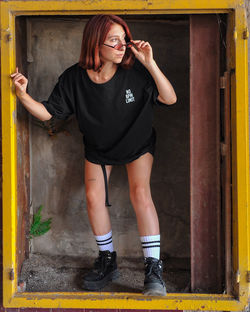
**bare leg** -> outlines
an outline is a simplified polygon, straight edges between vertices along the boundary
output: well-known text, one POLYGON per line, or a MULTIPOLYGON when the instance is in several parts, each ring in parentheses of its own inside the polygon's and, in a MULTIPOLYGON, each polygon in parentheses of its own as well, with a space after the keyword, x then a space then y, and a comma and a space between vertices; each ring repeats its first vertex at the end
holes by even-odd
MULTIPOLYGON (((140 236, 148 236, 159 235, 159 225, 158 216, 151 196, 150 185, 150 178, 153 161, 153 157, 150 153, 146 153, 134 161, 126 165, 127 169, 130 191, 130 198, 136 214, 138 227, 140 236)), ((162 261, 157 259, 157 258, 145 255, 145 274, 143 294, 148 295, 155 295, 166 296, 166 287, 162 277, 162 261)))
MULTIPOLYGON (((90 223, 95 236, 101 236, 111 232, 111 226, 109 214, 107 207, 105 205, 105 186, 103 172, 101 166, 90 162, 86 160, 85 163, 85 181, 87 204, 88 214, 90 223)), ((116 256, 116 252, 107 250, 99 250, 99 255, 94 264, 94 269, 83 276, 82 281, 82 287, 87 290, 95 291, 100 290, 106 286, 111 281, 119 277, 119 273, 117 269, 116 256)), ((112 168, 112 166, 106 166, 107 180, 109 179, 112 168)))
MULTIPOLYGON (((94 235, 103 235, 107 233, 111 230, 111 224, 108 210, 105 204, 105 186, 103 172, 101 166, 97 164, 94 164, 85 159, 85 182, 87 205, 88 215, 89 219, 94 235)), ((107 165, 106 167, 107 177, 108 182, 109 180, 110 174, 113 166, 107 165)))
POLYGON ((130 192, 130 199, 136 214, 138 227, 140 236, 159 235, 159 225, 158 216, 154 204, 152 200, 150 188, 150 177, 152 168, 153 160, 153 156, 149 153, 147 153, 130 163, 126 165, 128 177, 130 192))

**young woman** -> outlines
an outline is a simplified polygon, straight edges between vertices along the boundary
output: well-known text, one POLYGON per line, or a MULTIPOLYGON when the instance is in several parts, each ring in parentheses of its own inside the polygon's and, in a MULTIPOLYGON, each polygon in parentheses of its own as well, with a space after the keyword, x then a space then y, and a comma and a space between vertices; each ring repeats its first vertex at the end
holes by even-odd
POLYGON ((79 124, 80 131, 84 134, 83 139, 85 147, 85 181, 87 205, 89 220, 99 248, 99 256, 95 262, 94 269, 83 277, 82 284, 83 288, 89 290, 98 290, 102 288, 118 276, 116 260, 116 253, 113 248, 111 224, 107 206, 110 206, 108 198, 108 183, 113 164, 125 164, 128 176, 131 202, 136 214, 137 222, 144 255, 145 271, 144 289, 143 293, 147 295, 166 295, 166 288, 162 276, 162 262, 160 258, 160 233, 157 213, 151 197, 150 186, 150 178, 156 139, 155 131, 152 126, 153 106, 158 104, 165 105, 170 105, 175 103, 177 99, 173 88, 169 81, 160 70, 155 62, 150 44, 141 40, 132 40, 128 26, 120 17, 112 15, 98 15, 91 18, 86 25, 83 34, 81 53, 79 62, 66 69, 60 76, 48 100, 40 103, 31 98, 26 92, 28 81, 17 69, 11 76, 16 89, 16 94, 22 103, 30 113, 39 119, 44 121, 54 117, 62 120, 74 113, 79 124))

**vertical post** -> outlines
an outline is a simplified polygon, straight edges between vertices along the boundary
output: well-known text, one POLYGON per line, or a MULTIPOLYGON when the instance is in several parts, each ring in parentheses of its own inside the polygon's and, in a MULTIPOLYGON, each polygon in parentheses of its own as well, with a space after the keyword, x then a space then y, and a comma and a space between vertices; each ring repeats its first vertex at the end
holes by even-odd
MULTIPOLYGON (((17 132, 17 182, 18 180, 17 189, 17 207, 18 211, 17 232, 18 233, 17 240, 17 249, 18 273, 21 269, 22 264, 29 252, 29 217, 30 195, 30 162, 29 139, 29 115, 22 105, 17 100, 17 122, 16 126, 17 132)), ((16 20, 16 65, 21 73, 25 74, 27 66, 26 36, 24 32, 26 28, 26 20, 20 17, 20 21, 16 20)))
POLYGON ((219 40, 219 30, 216 15, 190 15, 190 177, 191 199, 190 207, 191 225, 191 290, 194 292, 221 292, 221 259, 220 226, 220 125, 220 72, 219 59, 220 55, 219 40))

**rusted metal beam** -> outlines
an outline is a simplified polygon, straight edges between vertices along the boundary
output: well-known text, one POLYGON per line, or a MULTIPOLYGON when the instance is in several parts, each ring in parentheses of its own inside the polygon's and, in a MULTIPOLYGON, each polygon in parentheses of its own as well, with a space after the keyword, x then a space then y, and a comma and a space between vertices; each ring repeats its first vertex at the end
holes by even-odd
POLYGON ((227 293, 232 293, 232 258, 231 247, 232 224, 231 201, 231 164, 230 127, 230 121, 231 123, 230 114, 230 73, 226 71, 224 75, 225 79, 224 100, 224 137, 223 144, 225 148, 222 154, 222 162, 221 166, 222 174, 222 194, 223 216, 225 219, 225 230, 224 234, 225 244, 225 273, 226 285, 227 293))
POLYGON ((231 37, 233 33, 232 17, 228 17, 227 21, 226 36, 226 70, 227 70, 224 74, 225 78, 224 101, 224 110, 225 114, 224 119, 224 141, 226 148, 225 155, 222 159, 224 167, 224 178, 222 191, 224 192, 223 196, 224 200, 225 218, 225 283, 227 294, 232 294, 233 290, 232 271, 232 177, 231 173, 232 169, 231 162, 232 161, 231 156, 231 67, 232 57, 230 57, 232 48, 231 46, 232 42, 231 37))
POLYGON ((191 288, 192 292, 207 292, 212 293, 221 291, 221 237, 220 232, 221 228, 220 223, 221 204, 220 191, 220 73, 219 60, 220 56, 219 37, 219 30, 216 15, 200 15, 190 15, 190 178, 191 200, 190 204, 191 230, 191 288))

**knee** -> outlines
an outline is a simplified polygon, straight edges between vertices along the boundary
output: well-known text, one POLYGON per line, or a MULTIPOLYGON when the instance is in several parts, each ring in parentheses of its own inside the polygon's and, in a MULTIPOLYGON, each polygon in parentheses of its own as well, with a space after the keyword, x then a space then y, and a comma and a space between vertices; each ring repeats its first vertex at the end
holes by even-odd
POLYGON ((150 190, 148 190, 145 186, 137 185, 131 189, 130 192, 130 198, 133 205, 138 206, 149 207, 151 203, 151 199, 150 190))
POLYGON ((101 192, 97 190, 93 189, 89 189, 91 190, 86 190, 86 197, 87 205, 88 209, 92 209, 96 207, 98 207, 99 204, 100 206, 101 200, 104 200, 101 195, 101 192))

